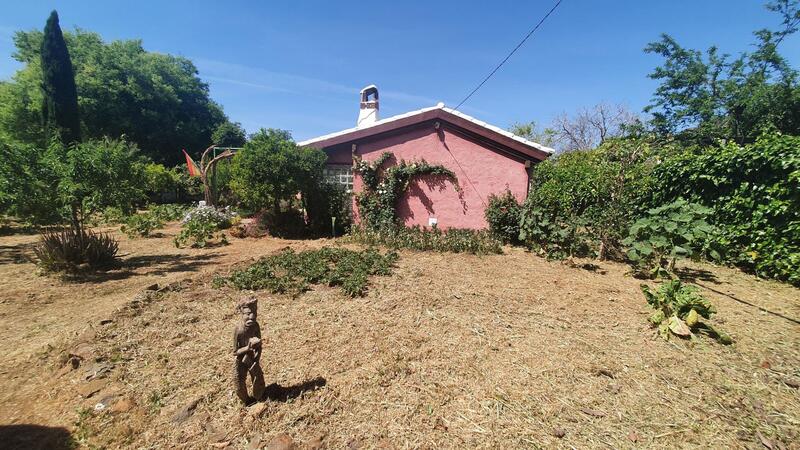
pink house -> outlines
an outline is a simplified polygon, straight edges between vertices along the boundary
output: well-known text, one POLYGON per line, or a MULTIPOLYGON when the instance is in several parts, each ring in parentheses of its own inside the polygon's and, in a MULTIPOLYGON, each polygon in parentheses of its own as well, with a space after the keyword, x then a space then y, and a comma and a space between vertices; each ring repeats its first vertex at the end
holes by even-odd
POLYGON ((357 193, 362 187, 358 174, 353 173, 353 159, 357 156, 369 162, 387 151, 393 153, 396 160, 417 161, 423 159, 432 164, 440 164, 455 172, 461 189, 457 192, 450 183, 423 179, 415 182, 398 204, 398 216, 406 225, 437 226, 441 228, 486 228, 484 213, 490 195, 503 193, 508 189, 521 202, 527 197, 531 167, 552 154, 552 149, 520 137, 440 104, 378 121, 379 104, 377 88, 373 85, 361 90, 360 112, 356 127, 297 143, 321 149, 328 155, 326 176, 357 193))

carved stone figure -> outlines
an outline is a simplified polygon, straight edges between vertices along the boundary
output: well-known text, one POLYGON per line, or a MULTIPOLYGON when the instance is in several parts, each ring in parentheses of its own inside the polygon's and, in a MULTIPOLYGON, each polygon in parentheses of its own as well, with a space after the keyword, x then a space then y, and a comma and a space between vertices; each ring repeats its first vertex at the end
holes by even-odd
POLYGON ((234 383, 237 396, 246 404, 251 404, 256 401, 263 400, 265 388, 264 376, 259 362, 262 351, 262 346, 260 326, 257 322, 257 299, 253 297, 248 297, 239 302, 237 309, 242 318, 242 324, 236 327, 234 334, 235 373, 234 383), (246 384, 246 379, 249 372, 253 390, 253 395, 249 396, 246 384))

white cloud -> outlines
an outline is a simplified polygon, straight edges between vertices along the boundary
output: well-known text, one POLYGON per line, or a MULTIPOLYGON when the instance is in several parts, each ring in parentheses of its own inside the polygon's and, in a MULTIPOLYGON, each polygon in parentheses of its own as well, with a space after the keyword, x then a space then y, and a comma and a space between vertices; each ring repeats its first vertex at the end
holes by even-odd
MULTIPOLYGON (((192 58, 200 72, 203 79, 255 88, 274 92, 291 93, 316 97, 323 96, 336 96, 343 95, 354 96, 359 93, 360 88, 327 81, 322 79, 287 73, 277 72, 266 69, 202 58, 192 58)), ((382 99, 394 100, 400 103, 416 105, 414 107, 431 106, 440 101, 428 97, 391 90, 381 91, 380 94, 382 99)))

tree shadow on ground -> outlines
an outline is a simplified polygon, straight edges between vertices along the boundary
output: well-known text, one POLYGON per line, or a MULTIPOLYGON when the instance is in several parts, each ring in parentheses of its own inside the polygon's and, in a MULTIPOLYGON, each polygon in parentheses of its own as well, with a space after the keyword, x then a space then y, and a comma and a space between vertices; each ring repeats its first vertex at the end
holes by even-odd
POLYGON ((119 264, 116 268, 107 271, 84 273, 69 277, 68 281, 78 282, 99 283, 107 281, 127 279, 134 276, 163 275, 176 272, 194 272, 205 266, 213 264, 220 255, 216 254, 189 255, 183 254, 159 254, 157 255, 139 255, 122 258, 119 264))
POLYGON ((58 427, 51 427, 28 424, 16 424, 14 425, 0 425, 0 446, 5 449, 45 450, 64 450, 76 448, 70 433, 66 428, 58 427))
POLYGON ((299 384, 284 387, 276 383, 274 383, 266 387, 265 392, 265 399, 284 402, 298 397, 307 391, 312 391, 324 386, 328 383, 324 377, 318 377, 299 384))
POLYGON ((17 264, 33 262, 33 249, 36 244, 34 243, 21 243, 23 244, 11 245, 0 245, 0 264, 17 264))
POLYGON ((769 310, 761 306, 752 303, 745 300, 740 299, 732 295, 718 290, 711 287, 698 282, 694 280, 694 284, 708 290, 713 292, 727 297, 742 304, 744 304, 756 308, 761 311, 781 318, 795 324, 800 325, 800 320, 795 319, 784 315, 780 313, 769 310))
POLYGON ((708 270, 685 267, 680 268, 676 268, 675 272, 679 279, 690 282, 705 281, 717 284, 721 284, 714 273, 708 270))

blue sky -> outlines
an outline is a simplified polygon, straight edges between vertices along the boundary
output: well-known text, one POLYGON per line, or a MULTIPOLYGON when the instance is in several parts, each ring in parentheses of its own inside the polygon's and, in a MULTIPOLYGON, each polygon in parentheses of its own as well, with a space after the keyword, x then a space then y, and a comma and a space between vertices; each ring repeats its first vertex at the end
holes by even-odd
MULTIPOLYGON (((354 126, 358 110, 358 90, 372 82, 380 88, 382 118, 442 102, 453 107, 505 56, 555 2, 551 0, 471 2, 467 1, 369 2, 327 1, 286 2, 274 1, 30 1, 4 2, 0 19, 0 79, 8 79, 19 66, 11 57, 13 31, 43 27, 50 9, 58 9, 63 29, 78 27, 100 33, 105 40, 142 39, 147 50, 182 55, 194 61, 212 93, 231 119, 242 123, 251 132, 261 127, 287 128, 300 140, 354 126)), ((658 57, 641 52, 645 45, 666 31, 687 47, 704 49, 715 43, 722 51, 734 54, 751 47, 754 29, 777 26, 779 18, 756 0, 724 0, 616 1, 564 0, 558 10, 485 86, 461 110, 500 127, 531 120, 546 124, 557 114, 604 102, 623 103, 636 112, 648 103, 656 83, 645 76, 660 62, 658 57)), ((800 59, 800 39, 796 34, 782 44, 782 51, 795 67, 800 59)))

